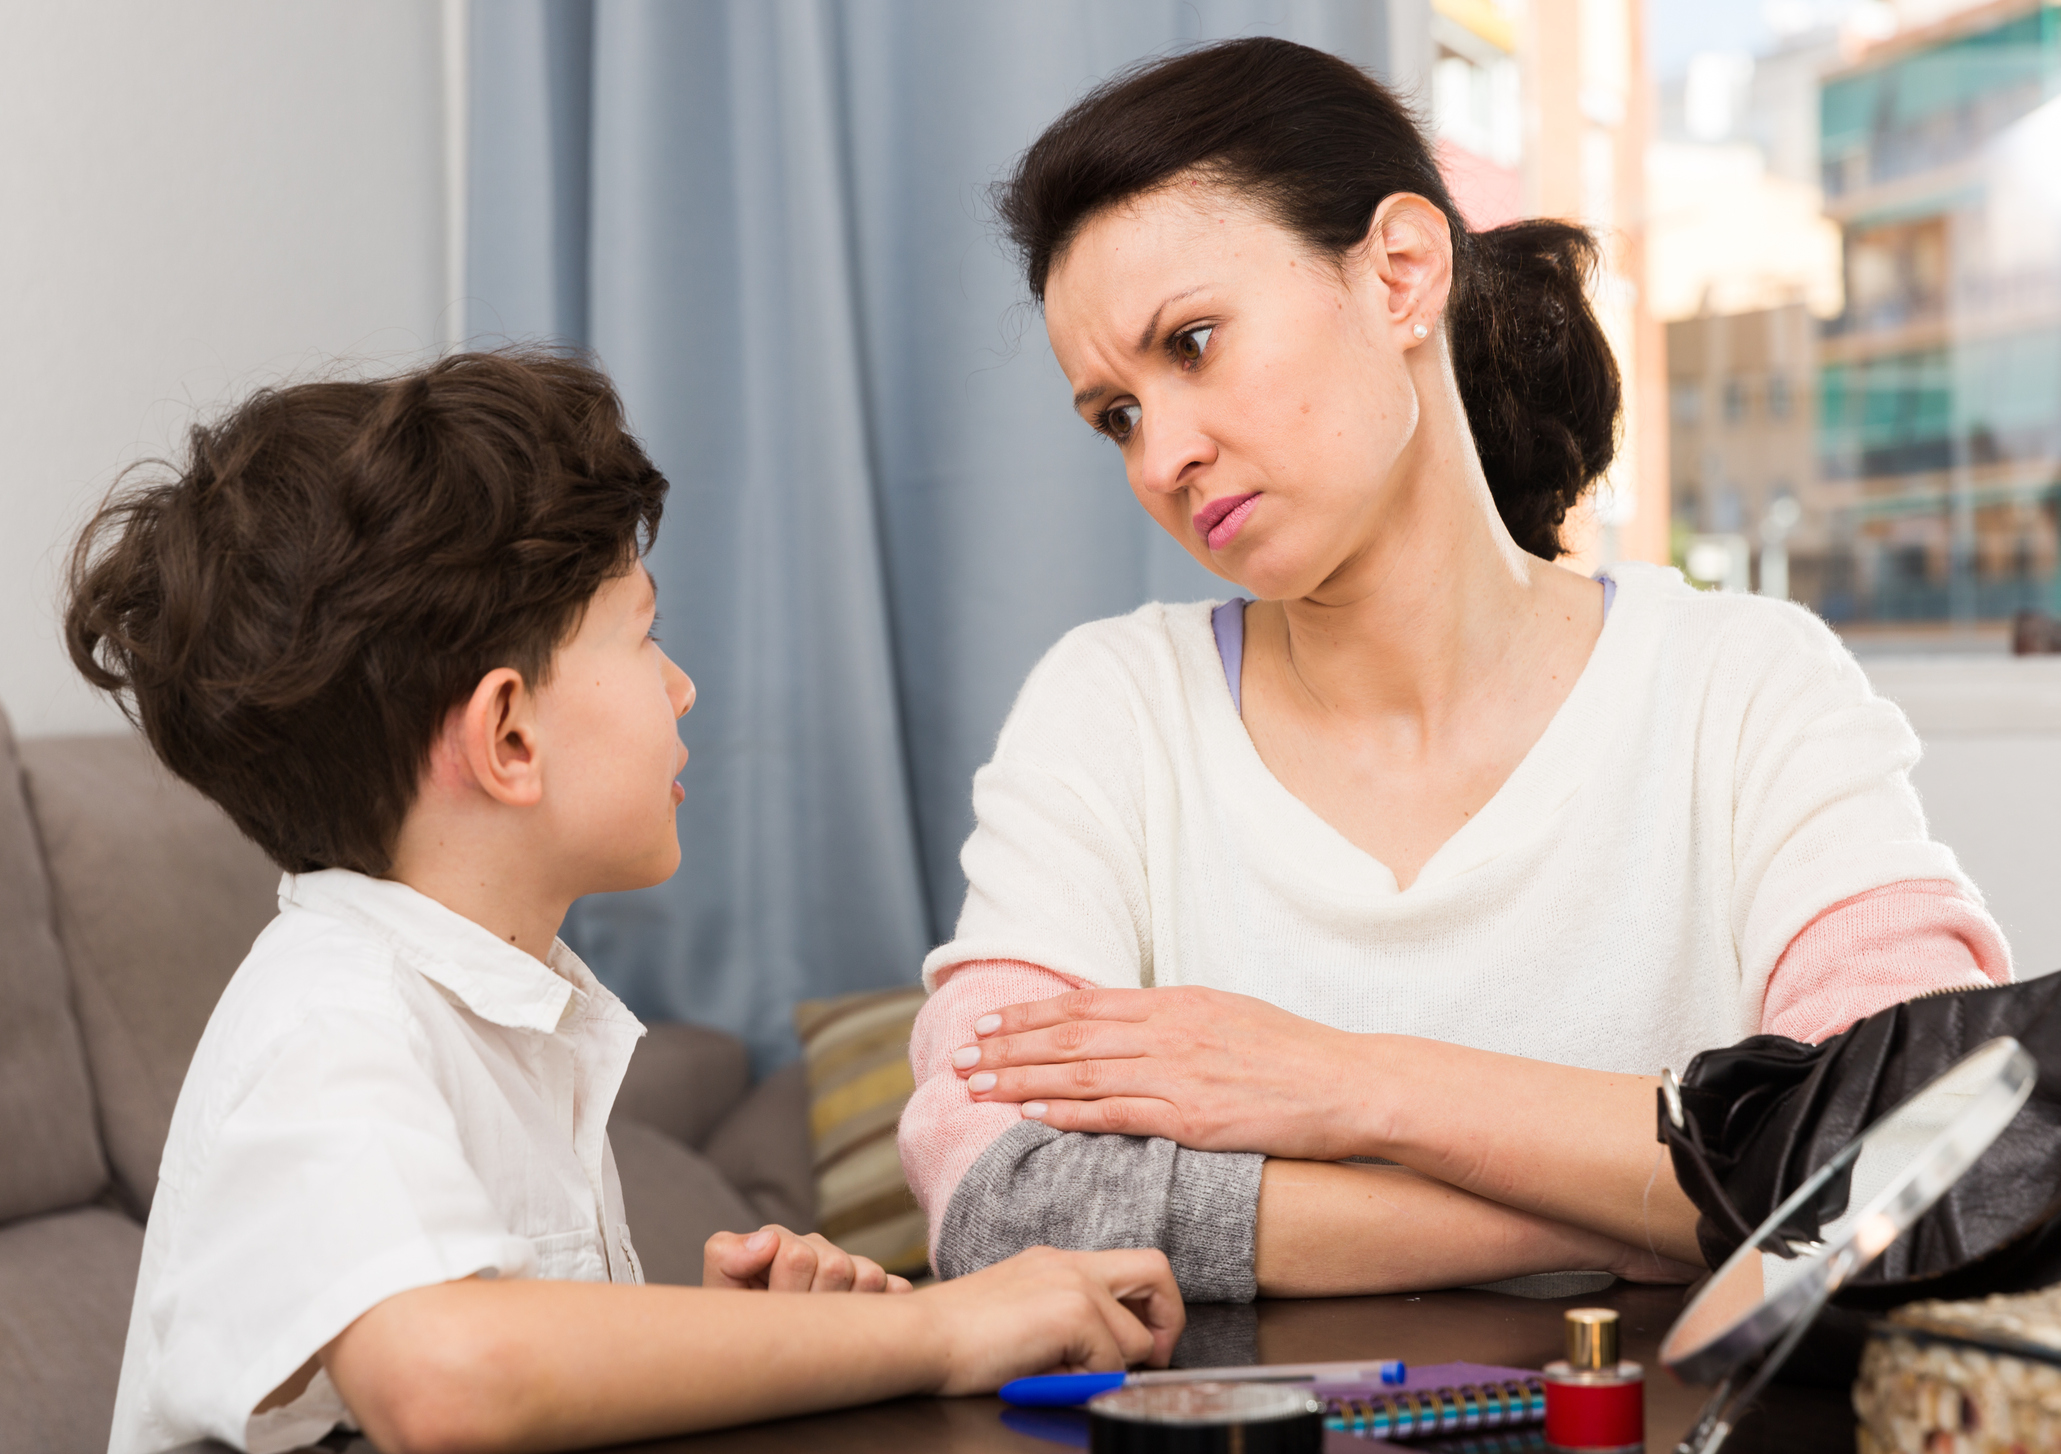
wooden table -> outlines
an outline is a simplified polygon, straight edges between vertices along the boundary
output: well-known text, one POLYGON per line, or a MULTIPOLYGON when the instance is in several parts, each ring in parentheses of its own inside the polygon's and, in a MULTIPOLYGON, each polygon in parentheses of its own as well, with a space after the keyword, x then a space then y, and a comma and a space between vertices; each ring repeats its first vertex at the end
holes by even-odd
MULTIPOLYGON (((1683 1386, 1659 1368, 1654 1351, 1682 1305, 1682 1290, 1619 1284, 1603 1292, 1565 1301, 1546 1301, 1475 1291, 1454 1291, 1408 1296, 1262 1302, 1248 1308, 1192 1307, 1191 1332, 1175 1355, 1178 1363, 1300 1362, 1399 1357, 1419 1365, 1458 1361, 1535 1368, 1561 1355, 1563 1313, 1570 1306, 1609 1306, 1621 1313, 1623 1355, 1647 1367, 1647 1448, 1650 1454, 1667 1454, 1695 1420, 1708 1390, 1683 1386)), ((760 1454, 828 1450, 888 1454, 1059 1454, 1064 1445, 1013 1431, 1002 1422, 1003 1405, 995 1398, 901 1400, 859 1409, 635 1446, 652 1454, 760 1454)), ((1854 1420, 1845 1390, 1774 1387, 1726 1444, 1726 1454, 1830 1454, 1854 1449, 1854 1420)))

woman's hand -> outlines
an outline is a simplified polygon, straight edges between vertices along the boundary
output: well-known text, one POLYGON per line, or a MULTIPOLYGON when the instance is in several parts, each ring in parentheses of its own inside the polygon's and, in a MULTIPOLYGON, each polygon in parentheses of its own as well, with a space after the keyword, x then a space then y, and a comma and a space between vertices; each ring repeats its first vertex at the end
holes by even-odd
POLYGON ((1255 1151, 1275 1156, 1322 1161, 1375 1153, 1373 1070, 1361 1038, 1321 1025, 1255 998, 1203 988, 1176 987, 1151 990, 1081 989, 1044 1001, 1010 1006, 975 1023, 977 1043, 957 1050, 953 1062, 975 1100, 1022 1103, 1023 1115, 1062 1130, 1165 1137, 1193 1149, 1255 1151))
POLYGON ((944 1375, 933 1391, 945 1396, 991 1392, 1012 1378, 1050 1372, 1115 1371, 1137 1364, 1165 1368, 1185 1323, 1185 1310, 1164 1253, 1154 1249, 1078 1252, 1039 1247, 1028 1250, 971 1275, 936 1284, 918 1292, 937 1340, 944 1375))
POLYGON ((705 1242, 703 1287, 808 1292, 910 1292, 909 1280, 887 1273, 871 1259, 850 1254, 818 1234, 799 1235, 777 1224, 768 1224, 750 1235, 719 1231, 705 1242))

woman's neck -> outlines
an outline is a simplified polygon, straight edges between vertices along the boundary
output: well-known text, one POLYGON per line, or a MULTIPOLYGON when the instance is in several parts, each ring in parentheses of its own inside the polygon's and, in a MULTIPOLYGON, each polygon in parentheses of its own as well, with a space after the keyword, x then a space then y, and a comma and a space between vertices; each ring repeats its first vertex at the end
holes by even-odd
POLYGON ((1484 690, 1500 696, 1495 685, 1516 662, 1562 654, 1539 650, 1542 635, 1562 636, 1588 613, 1592 585, 1519 550, 1503 526, 1470 441, 1459 433, 1457 396, 1441 409, 1433 396, 1410 446, 1392 472, 1364 546, 1307 596, 1257 606, 1247 619, 1254 647, 1275 657, 1284 685, 1323 713, 1360 718, 1412 717, 1431 732, 1484 690))

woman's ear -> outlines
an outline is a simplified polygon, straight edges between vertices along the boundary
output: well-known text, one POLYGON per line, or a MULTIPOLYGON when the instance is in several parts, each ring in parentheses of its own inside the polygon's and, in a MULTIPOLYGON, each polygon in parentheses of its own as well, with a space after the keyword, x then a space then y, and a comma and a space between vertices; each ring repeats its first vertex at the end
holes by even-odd
POLYGON ((1417 193, 1395 193, 1386 198, 1377 209, 1361 247, 1362 265, 1386 288, 1385 322, 1400 334, 1403 348, 1414 346, 1435 331, 1451 291, 1453 251, 1450 224, 1444 211, 1417 193))

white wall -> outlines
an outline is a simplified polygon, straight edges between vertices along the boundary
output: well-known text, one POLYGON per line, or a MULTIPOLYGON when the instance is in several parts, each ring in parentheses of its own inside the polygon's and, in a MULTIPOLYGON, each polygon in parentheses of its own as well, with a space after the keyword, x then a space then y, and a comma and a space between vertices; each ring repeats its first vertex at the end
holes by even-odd
POLYGON ((79 682, 58 641, 56 595, 69 539, 127 461, 172 450, 195 414, 259 384, 349 359, 398 368, 438 345, 446 306, 442 17, 436 0, 0 0, 0 702, 23 735, 119 729, 119 717, 79 682))
POLYGON ((1954 849, 2011 943, 2020 978, 2061 970, 2061 658, 1934 658, 1864 661, 1876 689, 1904 707, 1926 749, 1914 776, 1934 836, 1954 849))

